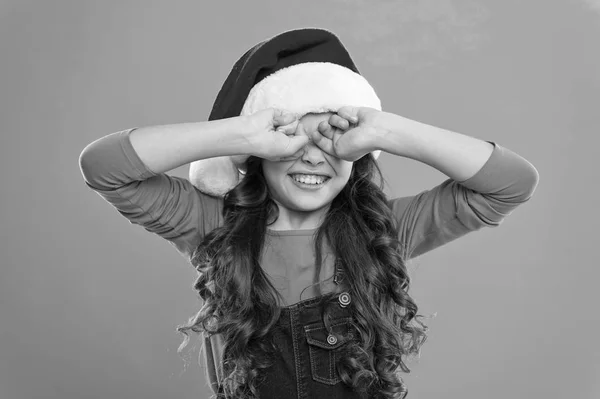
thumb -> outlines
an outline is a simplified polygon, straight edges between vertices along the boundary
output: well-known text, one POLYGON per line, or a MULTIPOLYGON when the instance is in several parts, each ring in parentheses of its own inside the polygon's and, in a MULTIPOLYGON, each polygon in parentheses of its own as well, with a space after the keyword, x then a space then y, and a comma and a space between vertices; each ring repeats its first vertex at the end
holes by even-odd
POLYGON ((277 109, 274 109, 273 117, 273 121, 275 126, 281 126, 289 124, 293 122, 297 119, 295 114, 290 112, 286 110, 275 108, 277 109))

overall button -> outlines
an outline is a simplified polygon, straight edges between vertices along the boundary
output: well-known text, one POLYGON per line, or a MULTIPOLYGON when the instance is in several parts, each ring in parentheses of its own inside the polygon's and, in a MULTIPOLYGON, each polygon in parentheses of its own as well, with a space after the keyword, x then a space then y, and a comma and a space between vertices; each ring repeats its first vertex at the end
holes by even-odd
POLYGON ((337 337, 331 334, 330 333, 327 337, 327 342, 331 345, 335 345, 337 342, 337 337))
POLYGON ((350 304, 351 300, 350 294, 348 292, 344 292, 339 295, 338 300, 340 304, 341 307, 344 308, 350 304))

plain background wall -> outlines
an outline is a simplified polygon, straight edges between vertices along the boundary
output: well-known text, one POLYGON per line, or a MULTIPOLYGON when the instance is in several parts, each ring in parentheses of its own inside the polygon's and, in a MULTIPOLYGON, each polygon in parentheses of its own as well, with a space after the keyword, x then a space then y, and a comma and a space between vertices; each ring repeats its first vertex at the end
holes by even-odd
MULTIPOLYGON (((167 242, 130 223, 84 185, 77 160, 85 145, 107 134, 129 127, 206 120, 218 91, 236 59, 256 43, 285 30, 309 26, 329 28, 342 38, 363 74, 378 92, 387 111, 501 144, 530 160, 540 172, 540 183, 533 199, 519 208, 498 228, 481 230, 412 261, 413 293, 422 314, 438 313, 429 323, 430 337, 406 379, 411 399, 600 398, 600 323, 597 310, 599 266, 596 250, 598 215, 598 112, 600 108, 600 6, 598 1, 559 0, 299 1, 47 1, 5 0, 0 2, 0 81, 2 204, 0 211, 0 399, 208 398, 203 372, 197 364, 197 351, 191 352, 187 371, 176 350, 183 338, 174 329, 199 309, 200 303, 192 287, 196 272, 167 242)), ((380 160, 392 196, 412 195, 439 184, 447 177, 424 164, 383 153, 380 160)), ((187 165, 169 173, 187 177, 187 165)))

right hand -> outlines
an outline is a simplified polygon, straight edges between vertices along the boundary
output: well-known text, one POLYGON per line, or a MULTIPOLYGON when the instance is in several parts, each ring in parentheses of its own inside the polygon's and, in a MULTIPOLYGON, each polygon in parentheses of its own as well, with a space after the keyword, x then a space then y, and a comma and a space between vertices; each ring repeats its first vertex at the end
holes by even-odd
MULTIPOLYGON (((272 108, 267 108, 245 117, 248 128, 249 128, 248 139, 251 144, 251 155, 272 161, 279 161, 297 158, 297 153, 303 149, 310 140, 308 136, 304 135, 295 135, 299 120, 294 114, 282 109, 272 108)), ((243 160, 234 157, 234 163, 243 162, 243 160)))

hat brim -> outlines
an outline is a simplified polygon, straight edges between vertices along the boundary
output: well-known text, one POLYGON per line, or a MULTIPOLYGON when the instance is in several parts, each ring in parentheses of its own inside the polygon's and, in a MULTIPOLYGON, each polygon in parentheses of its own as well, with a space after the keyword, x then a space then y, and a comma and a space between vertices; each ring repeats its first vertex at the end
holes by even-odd
MULTIPOLYGON (((266 77, 252 88, 243 106, 240 116, 247 116, 264 109, 271 108, 284 109, 295 114, 299 118, 309 113, 337 112, 342 106, 370 107, 381 111, 381 103, 374 89, 363 76, 343 66, 326 62, 307 62, 286 67, 266 77)), ((212 196, 222 196, 237 185, 244 172, 237 169, 229 156, 205 159, 192 162, 190 166, 189 178, 193 185, 201 191, 212 196)), ((372 151, 373 157, 377 160, 381 151, 372 151)))

